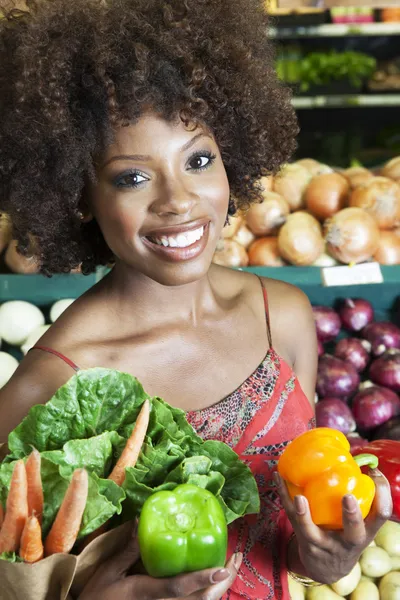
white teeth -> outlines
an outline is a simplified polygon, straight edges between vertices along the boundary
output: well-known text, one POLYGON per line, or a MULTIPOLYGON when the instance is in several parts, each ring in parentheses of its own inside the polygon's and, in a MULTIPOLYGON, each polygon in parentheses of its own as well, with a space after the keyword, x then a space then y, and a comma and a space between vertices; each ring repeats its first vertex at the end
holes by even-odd
POLYGON ((174 236, 166 236, 156 237, 152 240, 159 245, 166 247, 178 247, 182 248, 190 246, 200 239, 204 233, 204 228, 203 226, 198 229, 178 234, 174 236))

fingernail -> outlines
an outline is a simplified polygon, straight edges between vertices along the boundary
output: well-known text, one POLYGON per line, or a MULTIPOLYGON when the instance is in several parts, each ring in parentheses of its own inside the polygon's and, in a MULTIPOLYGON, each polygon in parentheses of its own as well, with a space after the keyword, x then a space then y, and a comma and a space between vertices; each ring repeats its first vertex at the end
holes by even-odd
POLYGON ((297 514, 302 515, 304 515, 306 511, 306 507, 304 499, 302 496, 295 496, 294 501, 294 503, 297 514))
POLYGON ((239 552, 234 555, 234 565, 236 570, 238 570, 240 567, 242 562, 243 556, 243 554, 239 552))
POLYGON ((274 480, 278 488, 280 488, 282 485, 282 480, 278 472, 275 472, 273 475, 274 480))
POLYGON ((224 568, 219 570, 215 572, 211 575, 211 582, 214 583, 218 583, 222 581, 223 581, 229 577, 229 570, 224 568))
POLYGON ((345 511, 351 514, 355 513, 356 512, 356 508, 354 499, 352 495, 345 495, 343 499, 343 506, 345 511))

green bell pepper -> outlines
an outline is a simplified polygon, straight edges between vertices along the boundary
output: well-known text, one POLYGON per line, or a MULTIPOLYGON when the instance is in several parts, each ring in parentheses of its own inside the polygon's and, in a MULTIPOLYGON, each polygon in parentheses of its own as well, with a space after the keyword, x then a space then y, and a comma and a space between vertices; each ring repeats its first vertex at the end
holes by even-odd
POLYGON ((138 537, 142 561, 149 575, 155 577, 169 577, 182 573, 224 566, 227 552, 227 524, 221 505, 215 496, 207 490, 191 484, 181 484, 172 491, 160 491, 150 496, 143 505, 138 528, 138 537))

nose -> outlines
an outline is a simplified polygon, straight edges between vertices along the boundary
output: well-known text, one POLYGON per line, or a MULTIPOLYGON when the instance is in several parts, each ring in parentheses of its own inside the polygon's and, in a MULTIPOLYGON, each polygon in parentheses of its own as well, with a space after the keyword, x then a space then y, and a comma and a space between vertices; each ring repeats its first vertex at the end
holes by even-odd
POLYGON ((174 178, 161 186, 158 192, 157 199, 154 200, 151 206, 151 211, 159 216, 185 215, 189 213, 198 200, 198 195, 186 185, 178 178, 174 178))

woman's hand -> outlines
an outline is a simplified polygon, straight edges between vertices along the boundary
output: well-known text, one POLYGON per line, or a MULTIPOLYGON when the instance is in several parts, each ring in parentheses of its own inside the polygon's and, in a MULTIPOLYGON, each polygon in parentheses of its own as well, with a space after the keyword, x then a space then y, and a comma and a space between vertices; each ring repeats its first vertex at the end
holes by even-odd
MULTIPOLYGON (((364 522, 356 498, 351 495, 344 496, 342 503, 343 515, 343 531, 329 531, 319 528, 312 520, 308 502, 304 496, 298 496, 292 501, 282 478, 278 475, 276 480, 282 503, 295 532, 298 545, 298 556, 303 566, 302 573, 316 581, 322 583, 330 584, 337 581, 349 573, 356 563, 364 550, 372 541, 381 527, 390 517, 392 513, 392 501, 389 482, 377 468, 368 473, 374 480, 376 488, 376 494, 370 513, 364 522)), ((297 573, 295 564, 289 564, 290 569, 297 573)))
POLYGON ((127 575, 130 569, 140 558, 139 548, 135 530, 130 541, 124 550, 100 566, 85 587, 78 600, 167 600, 171 599, 212 600, 219 600, 228 590, 235 579, 242 560, 242 554, 233 555, 224 568, 211 569, 182 575, 170 578, 158 579, 142 575, 127 575))

